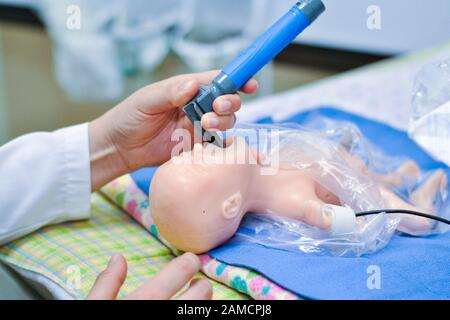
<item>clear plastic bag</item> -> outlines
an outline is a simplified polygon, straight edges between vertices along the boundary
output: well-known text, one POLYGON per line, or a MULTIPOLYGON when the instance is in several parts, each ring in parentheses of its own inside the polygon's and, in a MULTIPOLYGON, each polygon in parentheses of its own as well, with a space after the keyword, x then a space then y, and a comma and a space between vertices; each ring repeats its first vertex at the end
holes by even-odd
POLYGON ((413 106, 409 131, 410 135, 414 139, 425 149, 438 159, 450 166, 450 58, 449 60, 425 65, 416 77, 413 99, 413 106))
MULTIPOLYGON (((264 164, 268 167, 276 167, 282 170, 300 170, 338 197, 341 206, 350 208, 355 212, 384 209, 400 209, 387 202, 386 199, 413 205, 415 193, 437 172, 422 172, 408 159, 394 158, 384 154, 364 138, 356 126, 350 123, 332 121, 318 117, 312 125, 322 129, 318 130, 305 129, 297 125, 240 125, 227 134, 241 137, 265 159, 264 164)), ((383 214, 358 217, 353 231, 334 235, 296 220, 287 218, 276 211, 269 214, 248 214, 244 219, 239 230, 232 241, 253 242, 269 247, 315 254, 352 257, 376 252, 385 247, 406 216, 383 214)), ((446 183, 444 178, 435 193, 432 213, 446 216, 450 214, 446 183)), ((408 233, 415 235, 421 235, 445 232, 449 229, 439 224, 430 223, 428 230, 408 233)))
POLYGON ((268 247, 281 249, 291 251, 300 251, 304 253, 320 255, 326 255, 346 257, 357 257, 367 254, 377 252, 386 246, 397 228, 399 218, 390 218, 383 214, 377 215, 370 218, 361 218, 358 222, 357 228, 354 232, 332 236, 322 230, 312 227, 301 222, 274 214, 272 215, 255 214, 246 217, 243 221, 239 230, 236 234, 232 241, 240 242, 245 241, 254 242, 268 247))

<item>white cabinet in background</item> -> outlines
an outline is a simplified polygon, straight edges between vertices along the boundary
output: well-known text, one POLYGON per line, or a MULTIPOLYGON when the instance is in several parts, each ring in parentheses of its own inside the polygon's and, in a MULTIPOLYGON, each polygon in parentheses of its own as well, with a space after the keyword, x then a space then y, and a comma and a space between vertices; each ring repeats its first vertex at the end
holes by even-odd
MULTIPOLYGON (((450 41, 450 0, 323 0, 328 9, 311 28, 301 35, 299 40, 307 44, 384 54, 397 54, 421 49, 450 41), (368 7, 373 5, 379 6, 381 16, 381 30, 368 30, 367 25, 368 16, 367 11, 368 7)), ((294 0, 277 0, 272 3, 273 7, 273 21, 288 8, 294 4, 294 0)))

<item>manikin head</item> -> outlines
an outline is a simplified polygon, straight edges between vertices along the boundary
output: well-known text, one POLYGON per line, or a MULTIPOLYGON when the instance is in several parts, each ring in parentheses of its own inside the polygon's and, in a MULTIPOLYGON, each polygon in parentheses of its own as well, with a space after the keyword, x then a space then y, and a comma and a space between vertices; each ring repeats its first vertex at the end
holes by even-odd
POLYGON ((198 253, 203 253, 221 244, 233 236, 248 209, 247 200, 250 195, 250 187, 252 178, 259 168, 257 159, 242 139, 235 139, 232 145, 224 149, 208 144, 196 144, 192 150, 172 159, 157 170, 151 184, 150 191, 151 214, 158 229, 162 236, 178 249, 198 253))

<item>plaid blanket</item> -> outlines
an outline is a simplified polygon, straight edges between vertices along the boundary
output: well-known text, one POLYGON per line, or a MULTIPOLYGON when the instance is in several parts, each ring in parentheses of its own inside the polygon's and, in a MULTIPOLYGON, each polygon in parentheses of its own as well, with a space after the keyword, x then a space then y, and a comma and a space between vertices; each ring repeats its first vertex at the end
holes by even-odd
MULTIPOLYGON (((128 261, 128 273, 125 284, 119 294, 119 298, 123 297, 137 288, 154 275, 172 260, 174 256, 171 251, 158 240, 144 229, 118 207, 101 194, 92 194, 92 216, 90 220, 66 223, 46 227, 32 234, 0 247, 0 259, 7 263, 42 275, 56 283, 77 299, 85 298, 99 273, 106 267, 110 257, 113 253, 122 253, 128 261)), ((245 299, 245 296, 230 288, 212 280, 214 299, 245 299)), ((206 277, 199 273, 196 277, 206 277)))

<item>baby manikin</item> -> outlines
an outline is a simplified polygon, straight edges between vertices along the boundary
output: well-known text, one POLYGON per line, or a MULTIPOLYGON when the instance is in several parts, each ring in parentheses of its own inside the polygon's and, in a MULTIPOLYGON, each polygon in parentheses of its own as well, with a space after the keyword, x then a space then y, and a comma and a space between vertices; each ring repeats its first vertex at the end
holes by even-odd
MULTIPOLYGON (((199 254, 217 247, 232 237, 237 230, 243 217, 248 213, 273 214, 296 220, 325 231, 332 235, 352 232, 356 225, 355 211, 345 206, 342 200, 336 195, 342 190, 345 194, 346 184, 332 183, 340 180, 355 184, 351 177, 336 177, 336 173, 327 166, 335 160, 323 158, 316 160, 309 154, 303 157, 290 160, 294 166, 280 164, 271 174, 263 173, 267 166, 264 157, 251 149, 242 139, 238 138, 228 147, 223 149, 209 144, 196 144, 192 150, 172 159, 158 169, 151 183, 150 192, 151 213, 158 229, 162 236, 178 249, 199 254), (330 183, 326 186, 327 175, 330 183)), ((407 162, 390 175, 380 176, 369 172, 359 159, 341 150, 335 154, 345 161, 349 168, 366 179, 373 181, 371 192, 377 193, 385 207, 377 209, 407 209, 430 213, 434 212, 433 203, 435 196, 447 183, 445 173, 438 170, 424 185, 413 193, 408 201, 416 205, 412 205, 391 192, 389 188, 405 180, 415 179, 420 172, 414 162, 407 162)), ((426 233, 432 226, 432 222, 423 218, 403 215, 398 230, 415 235, 426 233)), ((289 146, 283 146, 280 151, 284 155, 285 159, 289 159, 289 146)), ((361 199, 367 190, 362 190, 361 199)), ((369 206, 365 209, 375 209, 369 206)))

